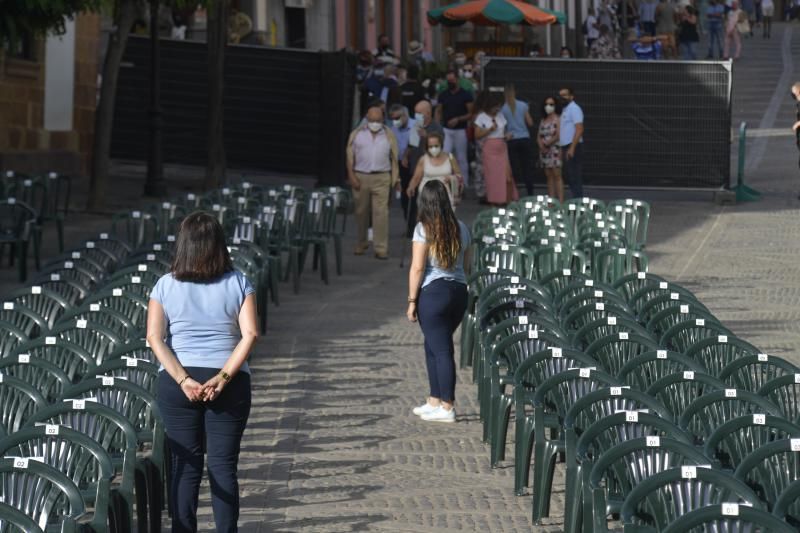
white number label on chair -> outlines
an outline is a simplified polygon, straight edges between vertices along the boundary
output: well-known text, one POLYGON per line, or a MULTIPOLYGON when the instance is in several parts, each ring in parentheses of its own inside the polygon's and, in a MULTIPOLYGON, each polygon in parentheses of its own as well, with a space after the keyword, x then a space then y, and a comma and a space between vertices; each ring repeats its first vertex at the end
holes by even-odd
MULTIPOLYGON (((241 185, 242 189, 246 189, 244 190, 251 188, 251 183, 249 182, 242 182, 241 185)), ((329 190, 329 192, 334 193, 336 192, 336 188, 335 187, 331 187, 329 190)))
POLYGON ((721 343, 727 343, 728 341, 728 337, 725 335, 719 335, 718 338, 718 342, 721 343))
POLYGON ((577 206, 573 205, 575 204, 571 204, 568 206, 568 210, 571 211, 575 211, 577 210, 577 206))
POLYGON ((610 395, 613 396, 618 396, 622 395, 622 387, 611 387, 610 390, 610 395))
POLYGON ((76 410, 84 410, 85 408, 85 404, 86 400, 84 399, 75 399, 70 401, 72 401, 72 408, 76 410))
POLYGON ((109 234, 107 233, 100 233, 99 238, 101 240, 108 240, 109 238, 109 234))
POLYGON ((667 359, 667 350, 657 350, 656 354, 656 358, 659 359, 667 359))
POLYGON ((602 246, 602 242, 598 240, 594 240, 596 241, 593 241, 593 247, 598 248, 599 248, 602 246))
POLYGON ((146 260, 149 261, 155 261, 156 259, 156 255, 154 254, 147 254, 146 256, 146 260))
POLYGON ((668 289, 668 284, 669 283, 661 281, 663 282, 659 282, 659 289, 668 289))
POLYGON ((562 252, 562 248, 560 244, 556 244, 554 248, 554 253, 560 253, 562 252))
POLYGON ((132 218, 137 218, 135 219, 141 218, 142 214, 140 211, 133 211, 131 214, 132 218))
POLYGON ((794 438, 790 439, 790 447, 791 451, 796 451, 794 452, 800 451, 800 438, 794 438))
MULTIPOLYGON (((222 189, 222 194, 225 195, 229 195, 231 192, 230 188, 226 188, 228 187, 222 189)), ((291 188, 290 188, 286 190, 291 190, 291 188)))
POLYGON ((148 266, 145 264, 138 264, 137 266, 137 270, 141 272, 144 272, 148 270, 148 266))
POLYGON ((541 240, 540 238, 540 243, 542 246, 546 246, 549 245, 549 240, 546 238, 542 238, 541 240))
POLYGON ((74 259, 80 259, 81 257, 81 256, 80 252, 74 252, 71 254, 71 258, 74 259))
POLYGON ((237 199, 237 203, 242 205, 246 203, 247 201, 248 200, 244 197, 238 197, 237 199))
POLYGON ((639 421, 639 413, 636 411, 625 411, 625 421, 630 423, 631 422, 635 423, 639 421))
POLYGON ((499 224, 500 222, 500 218, 498 217, 492 217, 492 223, 495 224, 499 224))
POLYGON ((681 477, 684 479, 696 479, 697 475, 697 466, 681 466, 681 477))
POLYGON ((563 269, 562 271, 562 275, 565 276, 571 276, 571 270, 569 269, 563 269))
POLYGON ((123 295, 123 290, 119 288, 116 288, 112 290, 112 296, 117 297, 119 297, 123 295))
POLYGON ((625 255, 627 254, 627 250, 624 248, 619 248, 617 252, 619 256, 620 255, 625 255))
POLYGON ((594 216, 595 220, 602 220, 603 216, 603 214, 601 213, 595 213, 594 216))
POLYGON ((758 361, 761 362, 768 362, 769 356, 768 354, 764 353, 759 353, 757 356, 758 361))
POLYGON ((3 310, 14 310, 15 304, 12 302, 4 302, 3 305, 3 310))
POLYGON ((13 467, 16 469, 21 469, 23 470, 28 468, 29 464, 29 459, 31 458, 23 457, 16 457, 18 458, 14 458, 13 467))
POLYGON ((670 293, 670 299, 676 301, 680 299, 680 297, 679 293, 675 292, 671 292, 673 293, 670 293))
POLYGON ((683 378, 686 380, 694 380, 695 378, 695 372, 693 371, 684 371, 683 374, 683 378))
POLYGON ((598 221, 597 223, 597 227, 600 228, 605 228, 605 222, 603 221, 598 221))
POLYGON ((499 209, 498 210, 498 214, 501 215, 501 216, 506 214, 506 209, 501 209, 503 208, 499 209))
POLYGON ((579 371, 579 376, 582 378, 589 378, 591 375, 591 368, 580 368, 579 371))
POLYGON ((523 315, 524 316, 519 316, 518 319, 520 325, 527 325, 528 323, 528 317, 523 315))
POLYGON ((525 208, 528 209, 532 209, 534 205, 533 202, 525 202, 525 208))
POLYGON ((660 447, 660 437, 658 436, 647 436, 646 439, 646 446, 649 447, 660 447))
POLYGON ((115 378, 113 377, 105 376, 101 376, 101 382, 103 386, 113 386, 114 384, 115 378))
POLYGON ((705 319, 696 319, 695 322, 696 326, 705 326, 705 319))
POLYGON ((496 274, 498 271, 498 267, 496 266, 489 266, 488 269, 489 272, 493 274, 496 274))
POLYGON ((739 516, 739 504, 735 503, 722 503, 721 506, 722 516, 739 516))
POLYGON ((160 244, 153 244, 153 250, 156 251, 161 251, 162 249, 162 245, 160 244))
POLYGON ((42 291, 42 287, 40 286, 35 286, 31 287, 31 293, 34 294, 41 294, 42 291))
POLYGON ((146 338, 145 340, 145 344, 147 348, 151 348, 151 346, 148 340, 146 338))
POLYGON ((634 200, 632 199, 626 199, 626 205, 628 206, 632 206, 634 202, 634 200))
POLYGON ((506 235, 508 234, 508 230, 507 228, 499 227, 497 228, 495 228, 494 231, 497 236, 506 235))
POLYGON ((555 229, 552 229, 548 230, 548 237, 556 237, 556 233, 555 229))
POLYGON ((250 224, 251 222, 251 217, 246 216, 242 218, 243 223, 246 224, 250 224))
POLYGON ((100 311, 101 307, 100 304, 95 303, 91 303, 93 304, 90 304, 90 311, 92 312, 96 312, 100 311))
POLYGON ((65 261, 64 264, 64 268, 67 269, 73 269, 74 267, 74 263, 71 261, 65 261))
POLYGON ((599 311, 603 311, 605 308, 604 303, 596 303, 595 306, 595 310, 599 311))
POLYGON ((525 301, 523 300, 516 300, 515 303, 515 308, 520 309, 524 308, 525 304, 525 301))
POLYGON ((60 426, 59 425, 51 424, 46 424, 45 427, 45 434, 48 435, 59 435, 60 430, 60 426))
POLYGON ((8 197, 10 198, 7 198, 7 202, 9 205, 13 205, 16 204, 16 198, 12 197, 8 197))
POLYGON ((509 249, 509 245, 507 244, 501 244, 501 250, 504 251, 508 251, 509 249))
POLYGON ((87 320, 83 319, 78 319, 76 322, 76 327, 80 329, 86 329, 87 327, 87 320))
POLYGON ((57 342, 57 338, 54 336, 49 336, 45 337, 45 344, 48 345, 55 345, 57 342))
POLYGON ((552 357, 556 358, 560 358, 563 357, 563 352, 562 348, 558 347, 550 347, 552 357))
POLYGON ((168 235, 167 237, 167 241, 170 242, 175 242, 176 238, 175 235, 168 235))
POLYGON ((516 287, 513 287, 509 288, 509 293, 512 295, 518 295, 519 291, 520 290, 516 287))
POLYGON ((623 208, 622 206, 618 205, 616 206, 615 207, 615 212, 622 212, 623 208))
POLYGON ((138 367, 138 359, 129 357, 123 357, 126 361, 126 367, 138 367))
POLYGON ((725 389, 724 393, 726 398, 736 398, 737 396, 737 389, 725 389))
POLYGON ((517 276, 512 276, 510 279, 512 284, 516 284, 520 283, 520 278, 517 276))
POLYGON ((26 353, 24 353, 18 355, 18 363, 23 364, 29 364, 30 362, 30 354, 26 353))
POLYGON ((137 276, 132 276, 131 278, 131 282, 134 284, 140 284, 141 282, 141 277, 137 276))
POLYGON ((95 247, 95 243, 92 241, 88 241, 85 243, 85 247, 88 249, 94 249, 95 247))
POLYGON ((539 334, 538 330, 534 329, 530 329, 528 332, 528 338, 531 339, 537 339, 539 338, 539 334))
POLYGON ((171 207, 171 203, 167 202, 163 202, 162 204, 162 208, 165 209, 170 209, 171 207))
POLYGON ((680 313, 683 314, 688 314, 689 312, 689 305, 680 305, 680 313))
POLYGON ((602 290, 595 290, 594 293, 593 292, 595 298, 603 298, 604 294, 602 290))
POLYGON ((586 280, 585 279, 584 285, 587 287, 593 287, 594 285, 594 281, 590 279, 586 280))
POLYGON ((800 373, 795 373, 794 376, 794 381, 796 384, 800 384, 800 373))
POLYGON ((193 193, 188 193, 187 196, 187 200, 193 201, 196 200, 196 195, 193 193))
POLYGON ((609 316, 608 318, 607 316, 607 324, 610 325, 616 325, 617 323, 617 317, 613 316, 609 316))
POLYGON ((753 414, 753 424, 756 425, 765 425, 766 423, 766 415, 764 414, 753 414))
POLYGON ((619 339, 622 340, 628 340, 629 338, 629 333, 627 332, 620 332, 619 335, 619 339))
POLYGON ((220 211, 221 209, 221 208, 220 204, 213 204, 212 206, 212 210, 215 211, 220 211))
POLYGON ((637 272, 637 277, 639 280, 643 280, 646 279, 646 272, 637 272))
POLYGON ((495 238, 487 235, 482 237, 482 242, 485 244, 492 244, 495 242, 495 238))

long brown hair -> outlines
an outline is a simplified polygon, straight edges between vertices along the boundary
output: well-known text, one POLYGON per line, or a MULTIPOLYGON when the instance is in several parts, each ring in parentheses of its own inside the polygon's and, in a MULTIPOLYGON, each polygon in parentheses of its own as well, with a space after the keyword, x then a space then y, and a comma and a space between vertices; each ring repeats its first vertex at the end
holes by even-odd
POLYGON ((202 211, 197 211, 190 214, 182 221, 177 239, 175 256, 170 269, 175 279, 180 281, 203 282, 213 281, 228 272, 233 271, 233 267, 226 243, 223 229, 217 218, 210 214, 202 211))
POLYGON ((515 87, 511 82, 505 85, 504 93, 505 95, 505 101, 511 111, 512 115, 516 113, 516 94, 515 87))
POLYGON ((440 180, 431 180, 420 190, 418 205, 418 220, 423 226, 431 255, 442 269, 452 271, 455 267, 461 247, 460 225, 451 207, 449 196, 445 186, 440 180))

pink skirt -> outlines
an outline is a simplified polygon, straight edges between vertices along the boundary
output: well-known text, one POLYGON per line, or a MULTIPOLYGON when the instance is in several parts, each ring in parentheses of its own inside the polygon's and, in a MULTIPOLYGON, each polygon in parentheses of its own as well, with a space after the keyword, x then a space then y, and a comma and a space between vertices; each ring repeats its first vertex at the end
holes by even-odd
POLYGON ((512 188, 511 193, 512 197, 508 199, 507 178, 511 173, 507 145, 504 139, 494 138, 490 138, 485 141, 483 145, 482 155, 483 167, 487 202, 494 204, 504 204, 518 199, 519 196, 512 177, 512 188))

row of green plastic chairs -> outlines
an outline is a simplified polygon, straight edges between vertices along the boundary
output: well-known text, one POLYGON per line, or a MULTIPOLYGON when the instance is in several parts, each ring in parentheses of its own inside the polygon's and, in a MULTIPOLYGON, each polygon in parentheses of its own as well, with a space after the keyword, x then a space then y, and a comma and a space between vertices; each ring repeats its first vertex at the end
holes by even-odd
MULTIPOLYGON (((651 276, 648 280, 648 275, 643 273, 638 273, 631 276, 627 276, 627 279, 621 280, 619 286, 628 296, 633 296, 633 293, 639 292, 638 297, 634 300, 637 302, 643 302, 642 307, 647 307, 649 301, 646 297, 646 295, 642 293, 643 286, 649 284, 653 284, 655 290, 661 291, 665 290, 669 292, 658 296, 666 296, 666 298, 661 298, 666 302, 672 302, 678 300, 672 304, 677 306, 677 311, 674 315, 680 318, 687 318, 680 315, 687 315, 689 312, 690 302, 685 303, 680 301, 681 293, 675 290, 677 287, 664 286, 665 281, 658 279, 653 279, 651 276)), ((523 344, 526 342, 533 342, 537 344, 537 346, 541 347, 540 339, 546 343, 549 342, 552 348, 559 350, 558 357, 559 363, 564 361, 563 357, 562 347, 557 345, 562 343, 563 339, 555 338, 557 339, 547 339, 548 334, 547 329, 551 329, 552 323, 540 324, 544 327, 537 326, 531 329, 531 317, 526 314, 524 317, 526 319, 524 324, 520 324, 521 320, 517 320, 516 325, 520 328, 524 328, 525 331, 517 333, 520 338, 514 339, 519 343, 523 344), (527 339, 531 339, 533 338, 537 339, 532 341, 527 339), (535 336, 531 334, 535 332, 535 336)), ((638 344, 645 346, 645 349, 649 349, 652 353, 648 355, 643 353, 644 349, 637 352, 634 351, 632 355, 636 357, 644 357, 645 360, 649 357, 650 364, 658 365, 663 359, 672 363, 675 356, 684 357, 683 354, 672 352, 672 358, 670 358, 670 352, 666 350, 653 349, 652 338, 648 339, 647 336, 649 336, 645 330, 644 333, 639 340, 643 340, 646 342, 641 342, 638 344)), ((608 335, 609 339, 602 339, 606 344, 608 346, 616 342, 620 342, 624 341, 625 345, 632 341, 636 343, 636 339, 631 339, 631 335, 638 335, 638 333, 633 333, 626 331, 616 337, 613 335, 608 335)), ((709 329, 712 335, 717 333, 715 343, 722 345, 735 345, 738 343, 736 342, 727 343, 727 335, 718 334, 720 333, 719 328, 715 328, 712 326, 707 329, 705 327, 707 333, 709 329)), ((534 505, 534 513, 535 517, 539 518, 549 505, 549 496, 548 498, 542 498, 538 499, 538 503, 534 505), (545 505, 545 499, 548 503, 545 505)), ((525 307, 524 300, 520 297, 519 290, 527 290, 531 287, 512 287, 517 291, 517 295, 511 295, 512 298, 516 296, 516 299, 512 300, 514 305, 512 309, 521 309, 525 307), (519 302, 523 302, 523 306, 519 306, 519 302)), ((693 384, 698 382, 707 386, 710 391, 711 387, 702 376, 709 376, 701 371, 701 370, 696 369, 684 371, 692 373, 699 372, 700 380, 691 379, 693 380, 686 380, 687 375, 683 375, 685 381, 693 384)), ((690 331, 694 328, 705 326, 705 318, 695 318, 692 323, 688 320, 683 320, 683 322, 689 322, 683 330, 686 331, 690 331)), ((590 365, 594 364, 596 368, 602 366, 584 353, 581 351, 576 353, 578 353, 587 357, 590 361, 579 361, 570 363, 576 366, 581 366, 581 363, 590 365)), ((763 408, 766 413, 770 413, 770 415, 779 415, 778 407, 766 400, 764 400, 772 410, 765 409, 765 405, 762 403, 759 407, 763 408)), ((606 304, 610 305, 614 302, 602 302, 594 301, 594 311, 603 312, 606 304)), ((522 413, 518 413, 517 424, 519 424, 523 421, 527 420, 531 425, 535 425, 536 416, 529 420, 524 417, 524 410, 522 413)), ((542 298, 540 298, 542 291, 539 293, 535 293, 535 291, 528 291, 533 294, 537 294, 537 297, 530 298, 538 305, 536 306, 541 312, 540 306, 542 298)), ((520 442, 524 439, 517 439, 516 443, 518 447, 522 447, 524 449, 517 451, 520 452, 525 453, 525 445, 520 442)), ((722 391, 726 398, 729 398, 731 394, 735 394, 735 389, 730 389, 726 391, 722 391)), ((755 354, 752 358, 766 361, 767 356, 755 354)), ((785 365, 781 366, 780 362, 777 366, 781 368, 785 371, 791 371, 792 368, 785 365)), ((542 435, 543 437, 544 431, 533 431, 537 439, 542 435)), ((534 484, 537 486, 537 480, 541 483, 542 477, 543 476, 535 476, 534 484)), ((602 516, 603 527, 605 527, 606 513, 603 513, 599 516, 602 516)), ((544 414, 538 418, 544 423, 548 419, 544 414)), ((587 300, 598 297, 597 293, 593 292, 587 300)), ((540 460, 534 462, 535 469, 544 461, 540 460)), ((512 317, 509 324, 505 324, 506 328, 510 327, 514 322, 512 317)), ((556 285, 559 283, 554 280, 559 276, 555 275, 554 274, 552 282, 556 285)), ((563 295, 557 300, 563 304, 565 298, 563 295)), ((532 349, 528 349, 527 356, 536 351, 532 349)), ((572 501, 568 493, 567 499, 568 505, 572 501)), ((623 387, 626 386, 619 382, 615 386, 623 387)), ((636 324, 641 329, 641 325, 639 325, 635 322, 631 320, 631 325, 636 324)), ((534 496, 537 492, 541 493, 547 491, 538 491, 534 488, 534 496)), ((745 365, 742 365, 739 369, 740 375, 745 365)), ((524 389, 524 387, 515 387, 515 394, 518 389, 524 389)), ((688 296, 685 290, 683 296, 688 300, 688 296)), ((753 393, 749 391, 743 391, 744 395, 748 393, 752 395, 753 393)), ((584 291, 587 289, 580 289, 577 287, 572 287, 580 291, 584 291)), ((592 304, 591 300, 584 303, 584 305, 592 304)), ((543 442, 537 449, 538 449, 547 444, 543 442)), ((689 336, 683 341, 691 340, 691 336, 689 336)), ((791 416, 793 420, 797 418, 787 413, 787 416, 791 416)), ((616 326, 616 324, 610 324, 606 323, 607 326, 616 326)), ((721 382, 717 381, 716 385, 721 385, 724 387, 721 382)), ((793 374, 788 377, 794 380, 794 376, 793 374)), ((493 456, 493 461, 495 460, 496 456, 494 451, 493 456)), ((518 474, 518 482, 517 484, 519 489, 519 481, 520 476, 518 474)), ((580 285, 580 283, 571 282, 575 285, 580 285)), ((489 368, 494 368, 494 365, 488 365, 489 368)), ((564 285, 568 285, 571 281, 567 281, 564 285)), ((537 314, 535 319, 539 320, 539 315, 537 314)), ((680 335, 675 335, 676 339, 682 336, 680 335)), ((789 379, 787 378, 783 380, 788 383, 789 379)), ((582 286, 592 286, 586 283, 582 286)), ((526 466, 525 476, 527 476, 527 468, 526 466)), ((558 305, 559 309, 565 306, 558 305)), ((516 273, 511 273, 512 278, 516 273)), ((601 289, 599 290, 602 292, 608 292, 601 289)), ((586 530, 598 530, 590 528, 586 530)), ((639 361, 639 363, 643 363, 646 361, 639 361)), ((494 418, 499 420, 500 416, 494 418)), ((550 479, 550 483, 552 483, 552 476, 550 479)), ((637 309, 637 311, 642 311, 642 309, 637 309)), ((630 321, 630 317, 625 319, 630 321)), ((665 524, 662 520, 661 525, 665 524)), ((503 273, 507 276, 509 273, 503 273)), ((684 412, 683 410, 675 412, 684 412)), ((568 461, 568 470, 570 464, 568 461)), ((574 523, 574 518, 567 521, 572 520, 574 523)), ((548 468, 544 465, 545 470, 548 468)), ((668 303, 665 307, 669 307, 668 303)), ((469 331, 468 327, 465 331, 469 331)), ((587 373, 591 373, 590 369, 587 373)), ((578 370, 578 374, 582 373, 578 370)), ((665 409, 662 405, 661 409, 665 409)), ((591 280, 583 280, 586 281, 593 281, 591 280)), ((593 291, 596 289, 589 289, 593 291)), ((708 312, 706 310, 702 312, 708 312)), ((498 361, 500 364, 502 361, 498 361)), ((732 401, 731 399, 726 401, 732 401)), ((544 485, 547 485, 546 481, 544 485)), ((697 308, 700 309, 699 305, 697 308)), ((620 355, 619 353, 615 355, 620 355)))

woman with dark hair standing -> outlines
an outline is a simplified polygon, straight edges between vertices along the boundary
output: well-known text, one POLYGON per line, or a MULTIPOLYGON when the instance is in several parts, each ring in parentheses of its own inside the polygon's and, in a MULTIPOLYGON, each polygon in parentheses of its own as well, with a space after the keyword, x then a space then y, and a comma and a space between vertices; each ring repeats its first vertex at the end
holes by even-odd
POLYGON ((563 184, 561 168, 562 163, 559 145, 559 136, 560 120, 555 97, 549 96, 544 99, 542 106, 542 118, 540 122, 537 139, 539 150, 540 163, 547 180, 548 196, 558 199, 562 204, 564 200, 563 184))
POLYGON ((170 489, 173 532, 197 532, 198 493, 204 466, 204 453, 208 454, 208 467, 214 517, 217 532, 236 532, 239 513, 239 493, 237 470, 241 439, 249 414, 251 402, 250 377, 246 360, 257 339, 256 305, 253 287, 243 274, 234 270, 226 245, 223 229, 217 219, 208 213, 196 212, 187 216, 181 224, 171 271, 159 279, 152 290, 148 308, 147 339, 161 366, 157 387, 158 404, 165 422, 167 439, 172 457, 170 489))
POLYGON ((455 422, 455 369, 453 335, 462 320, 467 304, 467 287, 464 267, 466 251, 470 243, 469 227, 457 219, 451 207, 445 185, 438 181, 432 181, 420 190, 418 204, 418 221, 413 238, 412 261, 409 272, 409 289, 407 317, 411 322, 419 321, 423 333, 430 392, 427 403, 413 409, 413 413, 426 421, 455 422))
POLYGON ((474 119, 476 139, 484 139, 482 154, 484 177, 486 186, 487 200, 490 204, 502 206, 519 198, 512 174, 508 151, 507 142, 512 136, 507 131, 507 121, 501 112, 505 99, 503 93, 495 92, 490 92, 485 110, 474 119))

